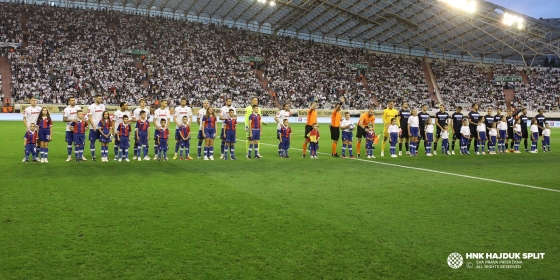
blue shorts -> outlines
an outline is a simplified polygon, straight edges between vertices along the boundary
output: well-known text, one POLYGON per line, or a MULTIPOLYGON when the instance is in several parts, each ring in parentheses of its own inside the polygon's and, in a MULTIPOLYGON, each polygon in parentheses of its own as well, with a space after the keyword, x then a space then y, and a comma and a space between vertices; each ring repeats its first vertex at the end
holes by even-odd
POLYGON ((353 139, 353 137, 352 132, 342 131, 342 141, 350 141, 350 143, 353 139))
POLYGON ((494 146, 496 142, 497 136, 490 136, 489 139, 489 143, 490 141, 489 145, 494 146))
POLYGON ((180 140, 182 139, 180 133, 180 129, 176 129, 175 132, 175 140, 180 140))
POLYGON ((148 143, 148 137, 149 137, 147 132, 138 132, 138 139, 136 141, 138 145, 147 145, 148 143))
POLYGON ((410 135, 408 136, 413 137, 419 137, 419 128, 417 127, 410 127, 410 135))
POLYGON ((523 135, 520 135, 515 132, 514 131, 513 139, 516 141, 521 140, 522 136, 523 135))
POLYGON ((85 134, 82 134, 74 133, 73 137, 73 141, 75 145, 83 145, 85 142, 85 134))
POLYGON ((226 136, 225 141, 228 143, 235 143, 236 141, 236 131, 226 131, 226 136))
POLYGON ((251 141, 258 141, 260 140, 260 136, 261 132, 259 129, 254 129, 250 132, 252 132, 251 137, 251 141))
POLYGON ((206 137, 204 138, 208 138, 212 139, 215 138, 216 130, 215 128, 202 128, 204 129, 204 133, 206 137))
POLYGON ((500 139, 506 139, 507 131, 508 130, 499 130, 499 135, 500 139))
POLYGON ((396 132, 391 132, 390 135, 390 144, 396 144, 398 141, 398 133, 396 132))
POLYGON ((91 129, 89 131, 89 140, 91 141, 95 141, 100 138, 100 134, 97 130, 91 129))
POLYGON ((534 140, 532 141, 538 141, 539 137, 538 132, 533 132, 532 135, 534 140))
POLYGON ((126 149, 130 147, 130 145, 129 136, 120 136, 119 147, 122 149, 126 149))
POLYGON ((188 140, 182 140, 181 138, 180 142, 180 145, 184 147, 190 147, 190 138, 186 139, 188 140))
POLYGON ((428 142, 433 142, 433 133, 426 133, 426 137, 425 141, 428 142))
POLYGON ((204 139, 202 132, 202 130, 199 130, 197 135, 197 139, 201 139, 200 140, 204 139))
POLYGON ((50 129, 40 128, 38 134, 40 143, 41 142, 50 142, 50 129))
MULTIPOLYGON (((367 139, 366 142, 366 149, 373 149, 374 142, 372 141, 374 140, 371 140, 367 139)), ((392 145, 397 142, 391 142, 392 145)), ((397 136, 398 138, 398 135, 397 136)))
POLYGON ((169 139, 164 138, 160 138, 159 141, 158 149, 162 151, 167 151, 168 149, 168 144, 167 146, 168 140, 169 139))
POLYGON ((486 141, 486 132, 482 131, 479 131, 477 132, 478 136, 478 141, 486 141))
POLYGON ((281 149, 285 149, 286 150, 290 148, 290 139, 288 138, 282 138, 282 140, 280 144, 281 149))
POLYGON ((67 143, 69 144, 67 145, 72 145, 72 144, 74 140, 74 135, 73 131, 66 131, 66 138, 65 138, 67 143))
POLYGON ((111 141, 111 135, 109 133, 105 133, 110 136, 107 137, 103 136, 100 132, 99 135, 100 133, 100 137, 99 139, 101 143, 110 143, 111 141))
POLYGON ((469 139, 468 139, 463 136, 461 136, 461 146, 467 146, 469 142, 469 139))
POLYGON ((543 136, 543 144, 546 145, 550 145, 550 136, 543 136))

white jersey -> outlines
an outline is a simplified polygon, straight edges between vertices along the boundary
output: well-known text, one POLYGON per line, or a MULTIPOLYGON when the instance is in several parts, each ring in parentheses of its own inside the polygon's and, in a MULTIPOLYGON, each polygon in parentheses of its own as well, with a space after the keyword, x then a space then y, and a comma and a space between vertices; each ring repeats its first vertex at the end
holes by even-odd
POLYGON ((521 124, 515 124, 514 127, 514 132, 517 132, 521 133, 521 124))
POLYGON ((418 116, 415 116, 411 115, 408 120, 408 123, 410 127, 419 127, 419 120, 418 116))
POLYGON ((169 119, 171 115, 171 114, 168 108, 163 109, 159 108, 155 110, 154 115, 154 119, 156 123, 156 128, 161 128, 161 121, 162 119, 166 119, 167 122, 166 125, 169 126, 169 119))
POLYGON ((31 106, 29 106, 23 111, 23 115, 27 122, 28 128, 31 123, 35 123, 36 125, 38 117, 41 111, 41 107, 37 106, 33 107, 31 106))
POLYGON ((448 130, 443 130, 440 135, 442 139, 449 139, 449 134, 448 130))
POLYGON ((477 127, 476 131, 479 132, 486 132, 486 125, 484 124, 478 124, 477 127))
POLYGON ((188 119, 187 121, 192 121, 192 112, 191 108, 187 106, 183 107, 181 106, 179 106, 175 108, 174 112, 174 116, 175 116, 177 121, 176 124, 176 128, 177 130, 181 128, 180 127, 184 125, 182 121, 183 117, 187 115, 188 119))
MULTIPOLYGON (((102 118, 103 113, 105 110, 105 106, 104 104, 100 104, 98 105, 94 103, 88 107, 88 114, 92 116, 87 118, 90 119, 94 126, 97 126, 99 122, 102 118)), ((92 129, 94 128, 90 123, 90 129, 92 129)))
POLYGON ((462 126, 460 131, 461 135, 468 136, 466 137, 470 136, 470 130, 469 126, 462 126))
POLYGON ((489 131, 489 136, 497 136, 497 129, 493 128, 492 127, 489 131))
POLYGON ((206 114, 206 109, 202 108, 198 111, 197 116, 197 118, 199 122, 199 131, 203 130, 202 129, 202 121, 204 117, 206 114))
POLYGON ((500 130, 507 130, 508 126, 507 128, 507 123, 502 121, 500 121, 497 126, 497 129, 500 130))
MULTIPOLYGON (((277 129, 280 130, 283 124, 284 119, 288 119, 290 117, 291 113, 290 111, 281 110, 276 113, 276 118, 278 118, 279 122, 278 121, 277 129)), ((341 126, 343 126, 342 123, 341 126)))
POLYGON ((70 123, 73 121, 77 120, 78 116, 77 115, 77 111, 82 109, 80 107, 75 105, 74 107, 67 106, 64 110, 63 115, 63 117, 65 117, 69 120, 66 124, 66 131, 71 131, 70 128, 70 123))
POLYGON ((223 106, 221 109, 220 113, 220 117, 223 119, 222 122, 222 128, 224 128, 225 120, 229 118, 229 110, 232 109, 234 110, 234 114, 236 117, 236 111, 235 107, 231 106, 223 106))
POLYGON ((427 133, 432 133, 433 135, 434 130, 434 126, 430 124, 426 126, 425 131, 427 133))
POLYGON ((543 128, 542 135, 543 136, 545 136, 550 137, 551 133, 550 129, 546 128, 544 130, 543 128))
POLYGON ((530 129, 531 133, 533 133, 537 132, 538 134, 538 126, 536 125, 531 125, 530 129))
POLYGON ((125 111, 117 110, 113 115, 115 124, 113 128, 116 133, 118 129, 118 128, 121 123, 123 123, 123 118, 125 115, 128 116, 129 120, 131 120, 131 115, 129 111, 125 111))
POLYGON ((140 115, 140 113, 143 109, 146 113, 146 120, 150 120, 150 109, 149 107, 146 107, 142 108, 138 108, 134 109, 132 115, 133 113, 133 118, 137 121, 142 119, 140 115))
MULTIPOLYGON (((353 124, 352 120, 348 119, 349 120, 343 119, 340 124, 340 127, 345 127, 351 125, 349 126, 353 125, 353 124)), ((345 132, 352 132, 351 127, 349 127, 342 130, 345 132)))
POLYGON ((397 125, 389 125, 388 130, 389 135, 391 133, 399 133, 400 129, 397 125))

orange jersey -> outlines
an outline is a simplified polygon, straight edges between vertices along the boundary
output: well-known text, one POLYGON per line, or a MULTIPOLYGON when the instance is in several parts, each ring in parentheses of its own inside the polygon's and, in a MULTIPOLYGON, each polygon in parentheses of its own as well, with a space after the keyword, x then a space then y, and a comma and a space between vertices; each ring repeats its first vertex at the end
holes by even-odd
POLYGON ((307 120, 306 124, 308 125, 312 125, 317 122, 317 111, 315 110, 310 109, 307 113, 307 120))
POLYGON ((360 116, 359 123, 360 124, 365 127, 367 127, 370 123, 374 124, 375 122, 375 116, 373 115, 369 116, 368 112, 365 112, 360 116))
POLYGON ((334 127, 340 127, 340 123, 342 118, 340 111, 334 110, 333 111, 331 117, 331 126, 334 127))

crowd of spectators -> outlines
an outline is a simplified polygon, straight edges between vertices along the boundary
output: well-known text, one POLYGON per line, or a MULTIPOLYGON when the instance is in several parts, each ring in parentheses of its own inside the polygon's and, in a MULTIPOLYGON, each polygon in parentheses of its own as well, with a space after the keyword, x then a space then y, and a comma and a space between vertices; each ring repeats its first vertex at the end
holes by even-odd
POLYGON ((445 62, 435 61, 431 63, 432 70, 436 79, 444 105, 453 108, 460 105, 464 108, 469 108, 474 103, 478 103, 481 109, 490 108, 505 107, 503 87, 495 85, 490 79, 488 70, 482 69, 473 64, 463 63, 454 60, 445 62))
MULTIPOLYGON (((400 104, 408 102, 411 107, 434 104, 425 79, 421 59, 387 54, 368 53, 361 49, 340 47, 282 36, 274 36, 212 24, 204 24, 169 18, 142 16, 104 9, 99 10, 5 3, 0 3, 0 40, 27 42, 27 47, 9 54, 12 70, 12 86, 15 101, 23 104, 30 95, 38 96, 39 102, 63 104, 71 94, 82 104, 91 103, 94 94, 102 94, 105 104, 117 104, 122 100, 134 105, 142 96, 151 104, 160 99, 168 99, 173 107, 185 96, 191 106, 201 106, 202 100, 209 100, 212 106, 221 106, 228 97, 233 99, 234 106, 239 107, 248 103, 251 96, 258 96, 261 104, 267 108, 289 102, 293 108, 306 108, 315 100, 321 108, 331 108, 343 95, 347 101, 347 109, 361 109, 371 107, 384 108, 389 100, 400 104), (27 26, 21 26, 23 12, 26 16, 27 26), (146 55, 131 55, 135 51, 147 51, 146 55), (268 89, 263 88, 264 81, 268 81, 268 89), (241 57, 251 57, 250 61, 241 57), (27 30, 26 37, 21 36, 27 30)), ((489 70, 456 61, 434 61, 431 66, 439 87, 443 103, 450 108, 459 105, 464 107, 476 102, 483 108, 505 106, 503 88, 514 88, 516 92, 515 102, 529 107, 552 106, 557 103, 560 80, 560 72, 536 69, 525 70, 530 82, 496 83, 490 80, 489 70)), ((521 75, 515 66, 499 66, 492 69, 495 76, 521 75)))

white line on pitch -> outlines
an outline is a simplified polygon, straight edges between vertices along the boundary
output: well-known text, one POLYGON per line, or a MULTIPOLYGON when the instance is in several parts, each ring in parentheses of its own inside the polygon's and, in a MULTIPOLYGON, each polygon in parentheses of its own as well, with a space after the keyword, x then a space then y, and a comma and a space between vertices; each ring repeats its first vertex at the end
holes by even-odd
MULTIPOLYGON (((378 164, 409 169, 428 172, 454 176, 485 181, 504 184, 522 187, 542 190, 556 192, 560 193, 560 190, 528 185, 516 183, 497 180, 478 177, 466 175, 447 172, 440 171, 408 166, 383 162, 371 160, 367 160, 356 158, 350 160, 356 160, 365 162, 378 164)), ((278 145, 265 143, 260 143, 260 145, 276 146, 278 145)), ((317 153, 326 155, 331 156, 327 153, 321 152, 317 152, 317 153)), ((290 148, 290 149, 302 151, 302 149, 294 148, 290 148)), ((241 141, 247 141, 245 140, 238 140, 241 141)))

